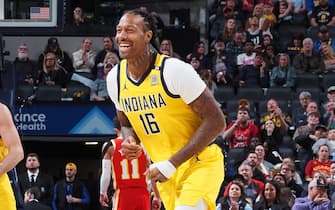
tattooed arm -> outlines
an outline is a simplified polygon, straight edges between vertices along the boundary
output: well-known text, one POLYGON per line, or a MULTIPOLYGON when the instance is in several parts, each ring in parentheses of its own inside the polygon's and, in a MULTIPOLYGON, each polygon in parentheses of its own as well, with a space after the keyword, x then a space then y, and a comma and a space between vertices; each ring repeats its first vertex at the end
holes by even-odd
POLYGON ((176 167, 180 166, 184 162, 197 153, 203 150, 207 146, 218 136, 221 131, 225 129, 226 125, 223 113, 218 106, 213 96, 210 91, 206 88, 202 94, 190 104, 191 108, 202 118, 202 122, 188 143, 184 147, 171 157, 169 161, 176 167))

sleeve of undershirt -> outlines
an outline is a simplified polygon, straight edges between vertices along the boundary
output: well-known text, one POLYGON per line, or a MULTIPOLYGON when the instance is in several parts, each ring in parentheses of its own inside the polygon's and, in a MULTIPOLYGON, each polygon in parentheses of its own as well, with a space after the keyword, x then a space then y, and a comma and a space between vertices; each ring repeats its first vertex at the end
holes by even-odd
POLYGON ((170 58, 166 60, 164 67, 163 75, 167 88, 173 95, 178 95, 184 100, 186 104, 189 104, 199 97, 206 87, 206 85, 191 65, 180 60, 175 58, 170 58))

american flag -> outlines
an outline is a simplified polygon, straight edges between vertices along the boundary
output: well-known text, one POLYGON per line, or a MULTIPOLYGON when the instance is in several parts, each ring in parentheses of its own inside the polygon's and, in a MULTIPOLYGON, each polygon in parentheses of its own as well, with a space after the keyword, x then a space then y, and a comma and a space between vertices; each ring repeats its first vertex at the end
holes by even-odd
POLYGON ((30 10, 30 19, 49 19, 49 7, 31 7, 30 10))

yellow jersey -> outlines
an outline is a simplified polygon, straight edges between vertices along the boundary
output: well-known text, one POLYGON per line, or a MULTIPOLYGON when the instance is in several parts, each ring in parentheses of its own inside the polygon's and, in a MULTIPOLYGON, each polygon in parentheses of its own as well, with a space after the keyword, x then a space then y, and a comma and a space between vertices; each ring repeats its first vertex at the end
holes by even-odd
MULTIPOLYGON (((12 190, 7 173, 3 173, 5 174, 0 175, 0 210, 16 210, 16 202, 14 196, 14 194, 12 190)), ((8 150, 5 144, 1 138, 0 136, 0 161, 1 163, 8 153, 8 150)))
POLYGON ((195 131, 199 127, 201 120, 198 115, 194 112, 188 104, 186 104, 180 96, 172 94, 167 88, 163 76, 164 63, 168 57, 155 53, 152 65, 141 80, 134 82, 127 74, 127 60, 122 60, 118 68, 118 101, 121 109, 126 115, 140 140, 143 144, 151 159, 155 162, 168 159, 188 143, 195 131))

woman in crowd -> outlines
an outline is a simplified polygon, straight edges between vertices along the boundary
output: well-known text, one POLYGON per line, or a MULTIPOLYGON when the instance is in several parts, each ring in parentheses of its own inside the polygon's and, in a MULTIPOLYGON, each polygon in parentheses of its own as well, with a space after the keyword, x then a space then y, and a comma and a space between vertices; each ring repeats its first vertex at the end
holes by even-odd
POLYGON ((296 74, 295 69, 291 66, 290 61, 288 54, 282 53, 283 54, 279 54, 279 61, 278 66, 274 67, 271 73, 270 82, 270 87, 288 87, 290 88, 294 87, 295 83, 296 74))
POLYGON ((260 200, 261 201, 256 202, 253 208, 255 210, 265 210, 269 209, 274 210, 288 210, 290 209, 288 205, 285 203, 281 203, 280 200, 280 188, 279 184, 275 181, 270 180, 272 181, 266 181, 262 196, 260 200))
POLYGON ((172 41, 169 39, 163 39, 160 44, 160 53, 167 55, 171 57, 175 57, 176 58, 181 59, 181 56, 175 52, 174 51, 172 41))
POLYGON ((246 201, 244 193, 244 189, 240 182, 234 181, 233 181, 228 190, 228 195, 223 197, 222 201, 217 205, 216 210, 252 210, 252 209, 249 203, 246 201))
POLYGON ((334 73, 335 73, 335 54, 331 46, 330 46, 326 43, 322 43, 320 47, 321 57, 323 62, 322 63, 322 70, 321 74, 334 73))
POLYGON ((40 70, 38 84, 41 85, 46 85, 50 86, 59 85, 63 87, 64 87, 69 80, 69 73, 65 68, 58 64, 57 59, 57 58, 54 52, 47 52, 44 57, 43 64, 43 68, 40 70))

